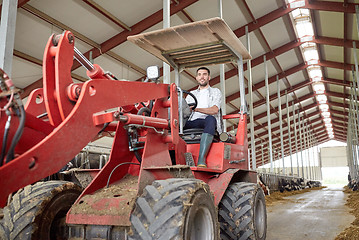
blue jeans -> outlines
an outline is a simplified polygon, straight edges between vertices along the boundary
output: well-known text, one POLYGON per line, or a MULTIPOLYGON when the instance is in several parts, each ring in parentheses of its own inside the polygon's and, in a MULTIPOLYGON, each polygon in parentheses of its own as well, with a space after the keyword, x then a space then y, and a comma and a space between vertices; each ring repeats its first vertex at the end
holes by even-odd
POLYGON ((205 119, 198 119, 191 121, 187 121, 184 127, 184 129, 199 128, 200 128, 204 129, 203 133, 207 133, 213 135, 215 135, 216 125, 217 127, 216 119, 212 115, 208 115, 205 119))

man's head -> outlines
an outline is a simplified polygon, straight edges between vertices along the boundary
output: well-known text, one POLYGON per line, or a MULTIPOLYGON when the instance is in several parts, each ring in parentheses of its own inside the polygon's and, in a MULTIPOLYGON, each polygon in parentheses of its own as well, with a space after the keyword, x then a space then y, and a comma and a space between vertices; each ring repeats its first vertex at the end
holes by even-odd
POLYGON ((197 82, 199 83, 200 87, 205 87, 209 84, 210 76, 210 70, 208 68, 204 67, 201 67, 197 69, 196 78, 197 82))

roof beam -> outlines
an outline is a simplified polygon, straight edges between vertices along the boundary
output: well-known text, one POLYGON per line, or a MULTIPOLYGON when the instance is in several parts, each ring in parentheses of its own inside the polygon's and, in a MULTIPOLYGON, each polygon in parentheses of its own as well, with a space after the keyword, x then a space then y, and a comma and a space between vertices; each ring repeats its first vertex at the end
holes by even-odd
MULTIPOLYGON (((61 29, 70 31, 74 34, 75 38, 80 40, 86 43, 95 48, 101 48, 100 44, 99 44, 73 29, 66 25, 60 22, 46 14, 28 4, 27 4, 22 7, 22 9, 45 21, 52 25, 56 26, 61 29)), ((106 54, 116 60, 129 66, 136 71, 140 73, 145 75, 146 71, 135 64, 127 60, 115 53, 109 50, 106 54)))
POLYGON ((339 122, 339 121, 345 124, 347 124, 347 118, 346 118, 341 114, 338 115, 340 116, 335 116, 333 115, 331 116, 332 120, 337 121, 335 122, 339 122))
MULTIPOLYGON (((292 9, 287 8, 283 10, 283 8, 279 8, 275 10, 268 14, 247 25, 250 26, 249 31, 252 31, 259 27, 271 22, 289 13, 292 9)), ((161 21, 162 9, 154 14, 131 27, 131 29, 135 27, 136 32, 132 31, 131 34, 135 34, 141 32, 139 29, 144 30, 161 21), (152 17, 157 20, 148 21, 152 17)), ((119 34, 100 45, 102 53, 106 52, 107 48, 112 48, 124 42, 129 34, 124 34, 127 32, 123 32, 119 34)), ((285 52, 297 47, 302 43, 296 40, 282 46, 282 47, 276 49, 269 53, 265 54, 268 60, 269 60, 285 52)), ((325 37, 321 37, 312 41, 320 44, 339 45, 339 39, 325 37)), ((178 9, 174 9, 171 7, 171 15, 175 13, 173 11, 182 11, 186 7, 195 2, 195 0, 187 0, 186 2, 182 1, 178 4, 179 3, 175 3, 178 9)), ((233 69, 226 72, 225 77, 226 79, 236 75, 238 70, 233 69)), ((245 35, 245 26, 244 26, 234 31, 238 37, 245 35)), ((252 61, 252 65, 253 67, 263 62, 263 56, 257 58, 252 61)), ((84 56, 88 56, 89 52, 97 50, 93 54, 94 58, 100 55, 98 48, 88 51, 84 56)), ((212 79, 211 84, 215 84, 219 82, 219 76, 212 79)), ((27 1, 22 0, 24 6, 27 1)), ((246 69, 246 64, 244 65, 245 69, 246 69)), ((78 66, 73 67, 77 68, 78 66)), ((341 44, 343 45, 343 41, 341 44)), ((143 69, 141 72, 143 73, 143 69)))
MULTIPOLYGON (((297 72, 305 69, 308 65, 303 63, 296 66, 282 72, 283 73, 278 74, 279 79, 284 78, 297 72)), ((253 91, 257 90, 263 87, 265 87, 265 81, 263 80, 253 86, 253 91)), ((239 92, 238 92, 231 95, 226 98, 226 101, 232 101, 238 98, 239 98, 239 92)), ((270 84, 276 82, 276 79, 277 75, 276 75, 269 77, 268 82, 270 84)))
POLYGON ((92 0, 83 0, 83 2, 84 2, 93 8, 108 19, 112 22, 124 29, 128 31, 132 31, 130 30, 132 29, 123 22, 116 17, 101 6, 94 1, 92 0))
POLYGON ((344 4, 342 3, 344 2, 337 2, 323 1, 319 1, 305 0, 305 5, 300 8, 305 8, 313 10, 326 11, 338 12, 347 13, 355 13, 355 6, 359 4, 350 3, 344 4))
MULTIPOLYGON (((100 48, 93 48, 85 53, 84 52, 85 57, 89 58, 90 52, 92 52, 92 57, 95 58, 109 51, 115 47, 126 41, 128 36, 138 34, 153 26, 158 23, 162 21, 162 15, 163 10, 162 9, 144 19, 130 27, 132 31, 124 31, 118 34, 104 42, 100 44, 100 48)), ((171 3, 170 11, 170 15, 175 14, 185 8, 198 1, 199 0, 182 0, 177 4, 175 3, 171 3)), ((24 91, 29 92, 35 89, 34 86, 42 86, 42 79, 39 79, 34 83, 25 88, 24 91)), ((75 61, 72 67, 72 70, 77 69, 81 65, 75 61)))
MULTIPOLYGON (((316 97, 314 93, 310 93, 308 94, 303 96, 293 101, 288 102, 288 107, 291 107, 293 103, 296 104, 297 104, 308 99, 316 97)), ((262 118, 267 116, 267 112, 263 112, 259 114, 254 116, 254 121, 257 121, 262 118)), ((277 107, 270 110, 270 114, 276 113, 278 111, 278 107, 277 107)), ((307 111, 306 107, 310 106, 310 108, 314 107, 313 103, 303 108, 305 112, 306 109, 307 111)), ((286 104, 281 104, 282 110, 286 109, 286 104)), ((255 130, 259 128, 263 128, 263 127, 260 123, 259 125, 255 127, 255 130)), ((227 127, 227 131, 229 131, 231 130, 233 126, 229 126, 231 127, 227 127)), ((236 111, 234 111, 232 112, 227 114, 234 114, 238 112, 236 111)), ((283 119, 286 119, 286 115, 284 116, 283 114, 283 119)), ((290 113, 290 117, 292 115, 291 111, 290 113)), ((274 121, 278 119, 277 117, 276 119, 272 121, 274 121)), ((237 125, 235 124, 234 124, 235 126, 237 125)), ((315 102, 314 104, 316 104, 315 102)))
MULTIPOLYGON (((313 134, 315 134, 315 139, 328 138, 328 135, 324 127, 321 129, 312 131, 313 134)), ((303 144, 301 149, 300 147, 302 146, 298 145, 298 149, 294 148, 294 150, 292 154, 294 154, 303 150, 308 149, 307 146, 303 146, 303 144)), ((289 144, 288 146, 289 141, 286 141, 286 143, 284 147, 285 151, 285 156, 289 156, 289 144)), ((261 147, 257 147, 259 146, 257 144, 256 151, 256 156, 260 156, 259 159, 261 159, 262 155, 261 154, 261 147)), ((267 147, 268 145, 266 141, 264 144, 262 142, 264 149, 265 147, 264 153, 267 153, 266 145, 267 147)), ((273 142, 273 145, 279 145, 280 140, 277 140, 273 142)), ((292 139, 292 143, 295 140, 293 135, 292 139)), ((261 160, 258 160, 259 161, 261 162, 261 160)), ((267 155, 265 154, 264 154, 265 156, 267 155)))
POLYGON ((354 67, 354 65, 352 64, 346 63, 346 64, 339 62, 330 61, 320 60, 318 64, 319 65, 323 67, 326 67, 339 69, 343 70, 352 71, 352 67, 354 67))
MULTIPOLYGON (((294 101, 294 104, 297 104, 307 99, 314 97, 314 93, 310 93, 306 95, 301 97, 294 101)), ((313 104, 309 104, 309 105, 302 108, 300 110, 305 112, 306 111, 318 105, 316 104, 318 103, 311 103, 313 104)), ((266 117, 266 111, 255 116, 254 117, 254 118, 257 122, 260 118, 266 117)), ((270 121, 273 123, 275 123, 279 121, 279 118, 276 118, 270 121)), ((288 114, 283 114, 282 119, 286 119, 287 115, 288 114)), ((292 106, 292 102, 288 102, 288 107, 290 107, 292 106)), ((285 104, 282 104, 282 110, 286 109, 285 106, 285 104)), ((293 116, 292 111, 290 111, 289 114, 290 117, 293 116)), ((276 111, 277 109, 279 107, 276 107, 276 111)), ((255 128, 257 127, 254 128, 257 130, 259 130, 255 128)), ((273 114, 273 112, 270 113, 273 114)))
MULTIPOLYGON (((307 115, 307 118, 313 117, 318 115, 321 113, 318 111, 316 111, 312 113, 307 115)), ((269 132, 265 131, 256 135, 259 137, 262 137, 268 134, 268 133, 269 132)), ((272 132, 280 130, 280 126, 275 127, 271 128, 272 132)), ((283 127, 287 127, 287 123, 283 123, 282 125, 283 127)), ((321 119, 321 117, 320 117, 315 120, 316 121, 322 120, 321 119)), ((287 130, 284 130, 283 133, 287 133, 287 130)))
POLYGON ((343 117, 346 119, 348 119, 348 116, 347 115, 343 115, 343 112, 342 111, 338 111, 333 109, 330 109, 330 112, 343 117))
POLYGON ((326 92, 325 92, 327 96, 335 97, 343 99, 343 98, 348 99, 350 99, 350 95, 346 93, 342 94, 344 93, 340 93, 332 91, 327 90, 326 92))
MULTIPOLYGON (((293 41, 285 44, 272 51, 262 55, 256 58, 251 61, 251 66, 252 68, 259 65, 263 63, 263 59, 265 55, 267 60, 268 61, 276 57, 301 45, 301 43, 296 40, 293 41)), ((238 74, 238 72, 237 68, 233 68, 225 73, 225 79, 228 79, 238 74)), ((215 76, 217 77, 211 78, 211 85, 214 85, 220 82, 220 76, 215 76)), ((243 67, 243 71, 247 71, 247 63, 244 63, 243 67)), ((196 87, 194 87, 189 90, 193 90, 197 88, 196 87)))
MULTIPOLYGON (((163 16, 162 12, 164 11, 162 9, 160 10, 130 27, 132 28, 131 32, 122 32, 101 44, 101 52, 104 53, 119 45, 126 41, 128 36, 138 34, 149 28, 162 21, 163 16)), ((170 15, 176 14, 176 13, 198 1, 199 0, 182 0, 177 4, 175 3, 171 3, 170 11, 170 15)), ((101 54, 98 49, 93 49, 91 50, 95 51, 93 57, 98 57, 96 56, 102 55, 101 54)), ((87 55, 90 51, 86 53, 87 55)))
MULTIPOLYGON (((260 56, 251 61, 252 68, 262 63, 263 63, 263 58, 265 55, 267 60, 270 60, 278 56, 299 46, 303 43, 298 40, 293 41, 285 44, 270 52, 260 56)), ((320 37, 308 42, 314 42, 319 44, 323 44, 337 46, 345 46, 350 45, 347 43, 343 44, 343 39, 334 38, 326 37, 320 37)), ((326 61, 322 61, 322 66, 332 67, 337 68, 343 68, 344 64, 334 62, 326 61)), ((237 75, 239 71, 235 68, 230 70, 225 73, 225 79, 227 79, 237 75)), ((234 93, 226 98, 226 102, 239 98, 239 93, 234 93)), ((211 79, 211 85, 219 84, 220 80, 219 75, 211 79)), ((244 71, 248 70, 247 69, 247 63, 245 63, 243 67, 244 71)), ((332 81, 333 85, 335 83, 341 84, 337 81, 332 81)), ((193 88, 189 90, 193 90, 197 87, 193 87, 193 88)), ((357 42, 359 46, 359 41, 357 41, 357 42)), ((329 79, 326 81, 330 81, 329 79)))
POLYGON ((240 37, 245 35, 245 29, 247 25, 248 27, 248 32, 251 32, 275 20, 282 17, 287 14, 294 10, 295 9, 289 8, 289 4, 288 3, 285 7, 281 7, 261 17, 250 23, 235 30, 234 33, 239 37, 240 37))
MULTIPOLYGON (((309 124, 311 128, 311 131, 316 131, 315 129, 319 127, 325 128, 324 127, 321 116, 317 118, 312 120, 311 121, 309 124), (319 121, 321 122, 315 125, 313 124, 319 121)), ((268 140, 267 132, 266 131, 258 134, 257 133, 257 137, 259 137, 263 139, 263 141, 267 142, 268 140), (264 136, 267 136, 265 139, 264 136)), ((288 145, 289 144, 288 137, 288 131, 287 129, 283 131, 284 137, 284 145, 288 145)), ((273 135, 275 136, 272 136, 273 141, 272 139, 273 144, 276 144, 280 142, 280 138, 278 135, 273 135)), ((280 129, 280 125, 276 127, 272 128, 273 133, 276 132, 277 132, 277 134, 280 129)), ((310 118, 319 114, 317 110, 316 112, 310 114, 310 118)), ((288 125, 287 124, 283 124, 283 128, 287 128, 288 125)), ((294 134, 291 134, 291 138, 294 138, 294 134)), ((294 129, 291 129, 291 131, 294 131, 294 129)), ((299 129, 297 129, 297 132, 299 132, 299 129)), ((291 121, 291 125, 293 122, 294 121, 291 121)), ((247 140, 250 141, 250 138, 247 140)), ((294 142, 293 140, 292 144, 294 142)))
POLYGON ((323 45, 328 45, 342 47, 349 48, 353 48, 353 42, 355 41, 357 46, 359 45, 359 41, 358 40, 348 39, 337 38, 321 36, 319 36, 314 39, 315 40, 309 41, 312 42, 323 45))
MULTIPOLYGON (((303 110, 304 112, 309 110, 315 107, 317 107, 317 103, 313 103, 311 104, 306 106, 299 110, 302 112, 303 110)), ((271 122, 273 124, 279 122, 279 118, 274 118, 276 119, 272 119, 271 122)), ((263 128, 263 126, 257 126, 253 129, 256 131, 259 130, 263 128)), ((285 119, 287 115, 286 113, 282 115, 282 119, 285 119)), ((291 118, 293 115, 291 110, 289 114, 291 118)), ((260 115, 260 114, 256 116, 254 117, 256 117, 260 115)))
MULTIPOLYGON (((278 75, 279 79, 284 78, 297 72, 303 70, 307 68, 308 66, 309 65, 303 63, 296 66, 282 72, 273 76, 272 76, 268 79, 268 83, 270 84, 276 82, 276 78, 278 75)), ((260 88, 265 87, 265 82, 264 80, 256 84, 254 84, 253 89, 256 90, 260 88)))
POLYGON ((337 85, 341 86, 350 87, 350 85, 351 81, 349 81, 338 79, 328 78, 324 78, 322 81, 322 82, 330 84, 337 85))
MULTIPOLYGON (((324 136, 328 137, 328 135, 325 131, 322 131, 314 132, 315 136, 316 139, 321 138, 324 136)), ((308 149, 308 147, 303 145, 301 149, 299 145, 297 150, 293 145, 292 147, 292 154, 295 154, 296 152, 300 152, 300 151, 308 149)), ((285 152, 284 156, 288 156, 290 155, 289 150, 289 146, 287 143, 284 147, 285 152)), ((274 148, 275 149, 280 149, 280 141, 276 141, 276 142, 272 144, 278 147, 274 148)), ((293 142, 295 141, 294 137, 292 137, 291 140, 293 142)), ((256 153, 257 152, 261 155, 257 149, 256 153)), ((266 151, 263 152, 266 153, 266 151)))
POLYGON ((343 108, 343 107, 347 109, 349 109, 349 104, 345 103, 346 102, 342 103, 341 103, 333 101, 328 101, 328 104, 332 106, 343 108))
MULTIPOLYGON (((308 79, 293 86, 289 89, 285 89, 279 92, 281 97, 285 95, 285 91, 287 90, 287 94, 298 90, 311 84, 312 84, 310 80, 308 79)), ((253 103, 253 107, 255 108, 263 104, 265 104, 266 100, 265 99, 261 99, 256 102, 253 103)), ((270 95, 270 101, 272 101, 278 99, 278 97, 277 93, 270 95)))
MULTIPOLYGON (((18 6, 16 7, 20 8, 29 2, 31 0, 18 0, 18 6)), ((2 2, 0 5, 0 20, 1 18, 2 6, 2 2)))

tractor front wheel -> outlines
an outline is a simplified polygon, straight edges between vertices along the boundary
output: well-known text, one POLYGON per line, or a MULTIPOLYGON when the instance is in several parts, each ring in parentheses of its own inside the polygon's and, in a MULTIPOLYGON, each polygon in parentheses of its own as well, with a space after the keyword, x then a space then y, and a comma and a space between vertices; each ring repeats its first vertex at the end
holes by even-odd
POLYGON ((218 209, 221 234, 221 239, 229 240, 242 239, 250 239, 263 240, 266 238, 267 220, 265 201, 263 190, 259 186, 258 184, 240 182, 231 184, 226 191, 219 205, 219 211, 218 209))
POLYGON ((10 204, 4 208, 4 217, 1 222, 0 235, 3 235, 4 239, 52 239, 59 240, 68 238, 68 229, 65 222, 66 213, 81 193, 81 188, 73 183, 62 181, 49 181, 47 182, 39 182, 33 185, 29 185, 19 191, 14 195, 10 204))
POLYGON ((211 193, 207 184, 202 181, 195 179, 188 179, 174 178, 172 179, 154 181, 152 185, 146 186, 141 196, 137 199, 135 207, 130 219, 131 225, 130 239, 186 239, 193 240, 197 239, 206 240, 215 240, 219 239, 219 231, 217 213, 211 193))

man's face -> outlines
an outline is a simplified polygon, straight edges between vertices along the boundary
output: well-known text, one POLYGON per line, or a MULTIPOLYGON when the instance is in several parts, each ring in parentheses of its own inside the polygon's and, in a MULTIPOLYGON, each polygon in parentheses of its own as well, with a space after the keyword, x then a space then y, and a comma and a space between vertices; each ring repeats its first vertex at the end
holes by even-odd
POLYGON ((208 74, 207 70, 201 69, 197 72, 197 74, 196 79, 200 86, 207 86, 209 82, 210 78, 209 74, 208 74))

